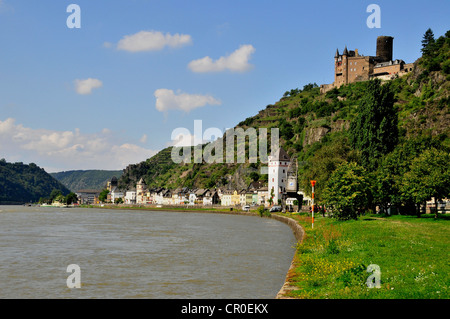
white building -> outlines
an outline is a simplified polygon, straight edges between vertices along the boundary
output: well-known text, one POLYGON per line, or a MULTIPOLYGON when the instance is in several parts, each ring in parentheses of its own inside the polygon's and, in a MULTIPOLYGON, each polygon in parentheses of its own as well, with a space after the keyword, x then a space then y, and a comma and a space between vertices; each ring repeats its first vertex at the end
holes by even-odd
POLYGON ((126 194, 124 200, 126 204, 136 204, 136 190, 129 190, 125 192, 127 193, 126 194))
POLYGON ((111 202, 114 203, 116 199, 121 198, 123 199, 125 194, 116 187, 114 187, 111 191, 110 196, 111 194, 111 202))
POLYGON ((190 193, 189 196, 189 204, 187 205, 195 205, 195 200, 196 202, 197 197, 195 193, 190 193))
POLYGON ((273 155, 268 157, 269 162, 268 165, 268 196, 271 197, 271 191, 273 188, 273 204, 276 205, 278 204, 278 200, 282 198, 282 193, 284 193, 286 189, 287 179, 287 173, 290 162, 290 158, 288 154, 280 147, 273 155))
POLYGON ((232 197, 232 191, 228 190, 224 190, 223 192, 222 190, 221 205, 224 206, 232 206, 231 195, 232 197))

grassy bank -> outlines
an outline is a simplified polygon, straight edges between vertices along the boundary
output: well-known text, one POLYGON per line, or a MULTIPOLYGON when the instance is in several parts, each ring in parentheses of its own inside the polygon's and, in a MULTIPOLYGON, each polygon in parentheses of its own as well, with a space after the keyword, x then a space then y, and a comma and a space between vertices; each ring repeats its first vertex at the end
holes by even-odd
POLYGON ((448 245, 450 241, 450 220, 443 218, 435 220, 429 214, 420 218, 409 216, 394 216, 381 218, 379 215, 362 217, 358 220, 342 222, 322 217, 315 218, 314 230, 311 226, 311 218, 299 215, 291 215, 303 226, 305 232, 303 243, 298 246, 294 261, 295 266, 288 275, 289 282, 296 288, 285 296, 296 298, 330 298, 340 299, 344 298, 361 299, 367 298, 400 299, 447 299, 450 295, 448 289, 450 281, 449 250, 448 245), (366 270, 370 264, 379 265, 381 273, 381 288, 367 288, 366 281, 370 274, 366 270))

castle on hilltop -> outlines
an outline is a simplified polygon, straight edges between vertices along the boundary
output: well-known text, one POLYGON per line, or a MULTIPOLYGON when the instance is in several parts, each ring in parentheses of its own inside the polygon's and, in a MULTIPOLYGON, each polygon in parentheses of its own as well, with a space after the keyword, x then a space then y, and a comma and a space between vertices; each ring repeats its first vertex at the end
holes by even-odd
POLYGON ((402 60, 397 59, 393 61, 393 37, 389 36, 379 36, 377 39, 376 56, 366 56, 359 54, 358 49, 348 51, 346 46, 342 54, 337 50, 334 58, 335 62, 335 76, 333 84, 323 84, 319 87, 322 94, 334 88, 338 88, 347 84, 362 81, 366 81, 375 78, 379 78, 383 80, 389 80, 398 76, 402 76, 411 71, 413 67, 412 63, 407 64, 402 60))

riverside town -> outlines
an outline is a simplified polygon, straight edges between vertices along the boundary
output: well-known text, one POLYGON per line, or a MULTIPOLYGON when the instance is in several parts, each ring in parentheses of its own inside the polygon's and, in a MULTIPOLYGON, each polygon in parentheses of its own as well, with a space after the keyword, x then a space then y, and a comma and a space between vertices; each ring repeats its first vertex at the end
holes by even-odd
MULTIPOLYGON (((188 317, 299 316, 312 308, 316 316, 352 309, 351 301, 376 300, 380 310, 393 299, 400 312, 428 309, 439 310, 435 306, 450 298, 450 25, 450 1, 382 0, 370 4, 359 1, 243 1, 238 4, 225 1, 145 1, 105 0, 70 2, 0 0, 0 239, 0 299, 147 299, 146 308, 170 318, 188 317)), ((101 306, 100 313, 118 308, 101 306)), ((362 307, 374 309, 370 301, 362 307)))

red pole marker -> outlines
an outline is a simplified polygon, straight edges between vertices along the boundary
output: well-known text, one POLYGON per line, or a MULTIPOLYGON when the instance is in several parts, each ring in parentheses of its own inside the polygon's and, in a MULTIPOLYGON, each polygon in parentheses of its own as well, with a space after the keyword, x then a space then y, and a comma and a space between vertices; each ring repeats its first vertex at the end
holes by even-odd
POLYGON ((315 180, 311 180, 312 190, 312 228, 314 228, 314 191, 316 182, 315 180))

